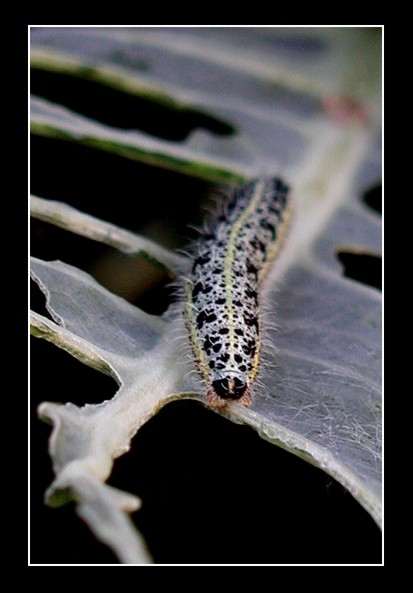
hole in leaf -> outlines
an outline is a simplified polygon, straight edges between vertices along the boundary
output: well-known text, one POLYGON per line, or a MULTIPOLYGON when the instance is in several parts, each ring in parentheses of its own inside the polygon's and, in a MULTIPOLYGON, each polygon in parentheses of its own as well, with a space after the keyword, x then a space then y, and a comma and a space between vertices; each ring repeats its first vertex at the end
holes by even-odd
POLYGON ((52 318, 46 308, 46 297, 37 284, 34 280, 30 279, 30 309, 35 312, 52 321, 52 318))
MULTIPOLYGON (((143 235, 170 249, 185 249, 199 234, 189 227, 201 227, 204 216, 202 208, 208 201, 215 188, 212 184, 168 170, 163 170, 72 142, 51 139, 33 135, 31 139, 31 193, 43 198, 65 202, 83 212, 143 235), (68 175, 68 162, 75 173, 68 175)), ((166 310, 171 301, 170 280, 163 270, 146 261, 143 257, 135 258, 121 253, 104 245, 38 220, 31 218, 31 255, 48 261, 58 259, 88 272, 101 284, 149 313, 159 314, 166 310)))
POLYGON ((378 289, 382 290, 382 258, 376 255, 367 253, 363 253, 341 250, 337 252, 337 257, 343 266, 344 268, 344 276, 358 281, 378 289))
MULTIPOLYGON (((42 401, 61 402, 71 402, 79 407, 88 404, 98 404, 105 400, 112 398, 118 390, 118 386, 114 378, 89 367, 85 364, 81 364, 77 359, 62 349, 43 339, 31 337, 30 344, 30 368, 31 402, 33 406, 33 413, 37 413, 37 407, 42 401)), ((39 422, 37 416, 33 422, 39 422)))
POLYGON ((39 259, 48 261, 59 260, 63 261, 68 264, 87 270, 93 265, 96 260, 104 257, 109 249, 106 245, 86 238, 35 218, 30 218, 30 255, 39 259))
POLYGON ((156 284, 154 283, 153 287, 140 293, 132 302, 144 311, 153 315, 162 315, 176 299, 176 289, 172 286, 169 278, 165 279, 165 277, 156 284))
MULTIPOLYGON (((47 261, 59 260, 79 268, 87 272, 111 292, 138 306, 146 312, 155 315, 162 315, 173 301, 174 291, 170 285, 172 281, 161 268, 149 263, 142 257, 133 257, 120 252, 103 244, 78 235, 36 219, 32 218, 30 222, 31 234, 30 250, 32 256, 47 261)), ((51 319, 45 307, 45 297, 35 282, 31 281, 31 309, 51 319)))
POLYGON ((148 313, 155 315, 160 315, 165 312, 172 302, 175 292, 171 285, 171 279, 164 270, 147 261, 142 257, 134 258, 121 253, 114 249, 109 249, 92 264, 88 271, 97 281, 110 291, 124 298, 148 313))
POLYGON ((204 128, 218 135, 230 135, 234 133, 234 128, 222 121, 194 109, 188 109, 168 107, 153 100, 144 98, 112 88, 104 84, 81 77, 32 68, 30 80, 30 89, 31 93, 63 105, 76 112, 113 127, 124 129, 138 129, 155 136, 172 141, 183 141, 195 128, 204 128))
POLYGON ((215 188, 213 184, 172 171, 145 164, 73 142, 58 140, 32 135, 30 141, 31 172, 30 177, 30 189, 32 194, 43 198, 65 202, 81 211, 135 232, 141 233, 167 247, 180 248, 188 244, 188 225, 202 225, 202 217, 199 212, 200 206, 213 192, 215 188))
POLYGON ((372 209, 382 215, 382 184, 378 183, 365 191, 363 198, 364 202, 372 209))

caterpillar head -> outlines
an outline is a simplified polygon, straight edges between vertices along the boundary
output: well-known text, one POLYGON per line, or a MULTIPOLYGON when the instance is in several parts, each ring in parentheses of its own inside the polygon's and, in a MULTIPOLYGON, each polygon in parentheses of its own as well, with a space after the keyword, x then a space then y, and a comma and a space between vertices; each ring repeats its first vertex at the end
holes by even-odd
POLYGON ((251 399, 249 391, 249 386, 245 377, 241 374, 231 371, 233 372, 227 372, 225 375, 217 377, 212 381, 211 387, 208 392, 208 402, 213 407, 225 407, 230 400, 236 400, 248 407, 251 403, 251 399))

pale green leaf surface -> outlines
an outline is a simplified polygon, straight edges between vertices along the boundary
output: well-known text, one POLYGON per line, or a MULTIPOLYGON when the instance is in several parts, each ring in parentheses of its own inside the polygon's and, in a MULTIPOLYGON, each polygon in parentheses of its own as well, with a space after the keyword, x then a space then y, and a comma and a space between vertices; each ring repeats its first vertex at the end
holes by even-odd
POLYGON ((78 269, 60 262, 48 263, 32 258, 31 266, 32 275, 47 296, 47 308, 56 322, 83 339, 109 353, 134 358, 153 348, 162 333, 164 324, 159 317, 149 315, 104 289, 87 274, 78 269))
MULTIPOLYGON (((342 465, 341 481, 355 494, 350 482, 362 482, 365 492, 360 491, 358 498, 380 523, 381 475, 381 357, 378 349, 381 339, 381 304, 379 296, 346 280, 296 266, 291 269, 284 280, 281 291, 275 301, 280 330, 272 333, 270 338, 278 350, 271 375, 264 379, 267 394, 257 398, 253 408, 269 421, 282 425, 331 452, 342 465)), ((333 468, 327 465, 326 469, 334 475, 333 468)))
MULTIPOLYGON (((291 182, 295 207, 294 222, 285 249, 266 282, 264 290, 270 326, 274 320, 278 330, 267 330, 267 338, 276 350, 269 358, 269 369, 261 374, 262 388, 257 388, 251 410, 233 402, 223 413, 235 422, 247 423, 267 439, 308 460, 339 480, 381 525, 381 301, 378 291, 343 277, 335 252, 345 247, 376 254, 381 253, 381 226, 377 216, 361 204, 362 191, 381 174, 378 111, 380 107, 380 87, 373 75, 360 77, 377 59, 374 39, 365 32, 333 35, 310 32, 307 41, 312 50, 300 54, 288 51, 273 62, 270 58, 281 37, 266 31, 248 34, 244 50, 236 38, 214 31, 196 35, 193 30, 178 39, 176 32, 122 30, 92 31, 62 30, 58 33, 40 29, 34 37, 34 60, 36 67, 83 69, 83 74, 123 89, 127 81, 134 92, 141 95, 151 87, 153 100, 178 102, 183 106, 192 105, 227 121, 239 131, 234 137, 219 138, 203 130, 195 130, 184 143, 166 142, 141 133, 116 130, 37 98, 31 105, 35 132, 65 135, 72 141, 92 138, 94 146, 106 142, 153 155, 158 166, 173 166, 184 172, 221 180, 271 172, 283 174, 291 182), (356 97, 370 101, 371 118, 367 125, 355 120, 344 126, 323 114, 322 101, 326 92, 344 93, 352 88, 356 97), (234 51, 245 51, 246 60, 234 59, 234 51), (216 85, 203 84, 212 77, 216 85), (290 77, 288 67, 296 65, 290 77)), ((81 480, 97 479, 96 492, 103 493, 101 481, 109 476, 114 458, 128 450, 130 440, 140 426, 167 402, 180 397, 195 397, 205 403, 205 394, 175 340, 184 334, 180 317, 154 319, 99 286, 90 276, 62 263, 33 260, 33 275, 48 298, 48 309, 56 323, 34 316, 34 333, 52 341, 92 366, 113 374, 121 387, 113 399, 96 406, 42 404, 40 414, 55 424, 50 448, 57 477, 49 493, 49 500, 68 490, 90 509, 90 528, 127 562, 147 561, 137 550, 128 556, 120 544, 99 533, 93 505, 93 487, 82 491, 81 480)), ((58 205, 48 221, 59 224, 61 209, 58 205)), ((82 234, 81 224, 74 223, 71 229, 82 234)))
MULTIPOLYGON (((308 119, 322 115, 324 93, 343 93, 337 82, 332 83, 332 75, 336 76, 337 65, 330 49, 340 56, 339 48, 349 44, 349 39, 338 37, 327 53, 321 52, 325 58, 324 67, 309 75, 308 64, 305 53, 299 52, 290 57, 296 60, 292 71, 289 59, 280 70, 280 60, 264 65, 262 37, 252 47, 253 35, 247 48, 220 43, 217 47, 215 36, 204 38, 201 53, 191 35, 174 43, 174 37, 163 31, 137 34, 132 31, 118 31, 62 29, 58 32, 44 29, 34 32, 32 44, 32 66, 77 75, 175 108, 179 110, 191 109, 209 113, 236 129, 235 135, 220 136, 203 129, 196 130, 183 142, 170 142, 133 130, 114 129, 39 98, 32 98, 31 105, 32 132, 71 140, 124 155, 130 158, 218 181, 251 176, 257 172, 270 172, 295 165, 308 147, 307 132, 308 119), (324 86, 325 71, 330 72, 330 85, 324 86), (234 62, 245 66, 234 70, 234 62), (251 59, 251 49, 256 51, 255 59, 251 59), (241 52, 234 61, 234 51, 241 52), (317 95, 312 94, 317 87, 317 95)), ((361 70, 366 63, 359 59, 361 70)), ((320 44, 316 35, 314 45, 320 44)), ((277 46, 277 38, 275 34, 273 40, 277 46)))
POLYGON ((313 117, 317 112, 323 92, 348 92, 352 97, 375 93, 375 87, 380 79, 380 66, 375 59, 374 52, 380 42, 380 34, 368 29, 272 28, 222 29, 189 27, 185 29, 169 28, 128 29, 62 28, 58 30, 43 28, 33 32, 34 63, 51 67, 59 59, 63 67, 100 80, 106 75, 117 86, 134 90, 134 80, 138 78, 150 88, 155 80, 167 91, 173 88, 182 100, 204 93, 240 101, 245 106, 246 98, 262 110, 281 111, 313 117), (354 59, 353 67, 358 81, 343 80, 342 71, 347 68, 349 59, 354 59), (68 65, 67 55, 73 58, 68 65))

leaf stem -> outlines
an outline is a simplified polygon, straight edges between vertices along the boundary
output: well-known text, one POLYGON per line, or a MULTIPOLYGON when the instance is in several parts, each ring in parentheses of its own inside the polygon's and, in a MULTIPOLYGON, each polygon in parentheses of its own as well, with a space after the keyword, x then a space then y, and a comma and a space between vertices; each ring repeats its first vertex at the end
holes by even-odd
POLYGON ((90 215, 84 213, 62 202, 43 199, 31 194, 30 207, 30 212, 33 217, 90 239, 109 245, 126 254, 137 256, 144 256, 152 262, 167 269, 170 276, 175 277, 186 267, 186 258, 160 246, 155 242, 90 215))

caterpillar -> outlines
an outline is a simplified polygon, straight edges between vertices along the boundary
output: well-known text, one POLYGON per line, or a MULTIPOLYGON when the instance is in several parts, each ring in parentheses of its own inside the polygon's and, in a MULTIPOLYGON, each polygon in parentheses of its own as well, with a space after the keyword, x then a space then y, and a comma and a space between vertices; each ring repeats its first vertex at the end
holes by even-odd
POLYGON ((220 408, 225 407, 230 400, 237 400, 247 408, 251 403, 251 389, 259 371, 262 336, 260 309, 260 286, 270 264, 280 249, 291 214, 288 186, 279 178, 259 178, 252 180, 233 192, 224 210, 218 217, 211 231, 205 232, 184 287, 184 307, 183 312, 197 368, 207 387, 207 398, 210 406, 220 408))

